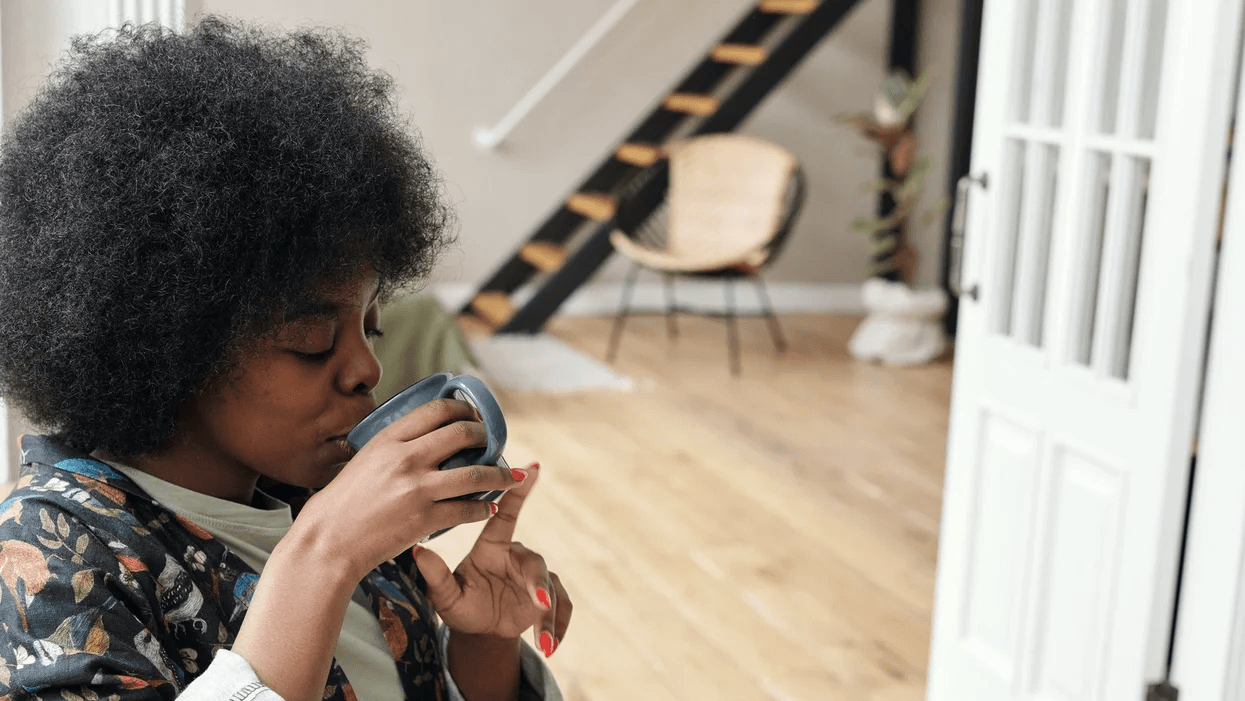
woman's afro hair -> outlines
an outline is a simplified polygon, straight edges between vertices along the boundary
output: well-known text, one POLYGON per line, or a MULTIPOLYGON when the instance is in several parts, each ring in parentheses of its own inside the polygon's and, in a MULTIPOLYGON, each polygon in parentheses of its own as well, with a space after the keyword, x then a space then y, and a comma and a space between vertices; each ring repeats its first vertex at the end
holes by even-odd
POLYGON ((245 365, 248 345, 305 309, 318 287, 353 280, 366 265, 379 272, 382 302, 426 279, 438 253, 452 240, 453 214, 443 202, 441 180, 396 105, 391 78, 365 66, 363 43, 338 32, 318 29, 283 34, 208 15, 182 35, 152 24, 75 38, 66 56, 27 107, 6 127, 0 149, 0 393, 32 422, 80 450, 102 449, 120 458, 161 451, 171 443, 185 400, 245 365))

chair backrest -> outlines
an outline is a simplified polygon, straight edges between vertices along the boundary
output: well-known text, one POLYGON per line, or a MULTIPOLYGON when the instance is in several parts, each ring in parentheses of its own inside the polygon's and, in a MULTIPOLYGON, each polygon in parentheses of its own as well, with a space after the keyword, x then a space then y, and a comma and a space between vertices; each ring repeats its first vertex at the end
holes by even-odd
POLYGON ((798 168, 798 160, 783 147, 758 138, 732 133, 700 136, 668 145, 670 174, 668 235, 666 247, 670 253, 701 254, 764 248, 778 231, 783 219, 785 199, 791 179, 798 168))

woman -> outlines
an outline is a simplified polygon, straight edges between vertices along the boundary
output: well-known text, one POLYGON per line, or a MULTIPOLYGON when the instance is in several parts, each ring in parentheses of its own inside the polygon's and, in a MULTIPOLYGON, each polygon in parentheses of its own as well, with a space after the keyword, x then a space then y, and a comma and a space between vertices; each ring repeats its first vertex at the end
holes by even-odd
POLYGON ((274 35, 211 16, 182 36, 150 25, 75 41, 67 58, 4 135, 0 158, 0 392, 47 434, 22 437, 22 476, 0 510, 0 698, 15 699, 443 699, 556 698, 557 688, 534 650, 518 640, 529 627, 546 657, 556 649, 568 626, 571 601, 540 556, 511 541, 516 516, 539 470, 474 467, 441 472, 435 467, 452 453, 487 442, 473 407, 455 400, 434 401, 394 423, 354 455, 343 436, 373 408, 381 368, 371 349, 380 304, 424 278, 450 237, 437 175, 397 113, 389 78, 365 67, 360 42, 323 30, 274 35), (473 550, 453 574, 437 554, 412 546, 439 529, 490 518, 473 550), (453 497, 493 489, 508 490, 497 506, 453 497))

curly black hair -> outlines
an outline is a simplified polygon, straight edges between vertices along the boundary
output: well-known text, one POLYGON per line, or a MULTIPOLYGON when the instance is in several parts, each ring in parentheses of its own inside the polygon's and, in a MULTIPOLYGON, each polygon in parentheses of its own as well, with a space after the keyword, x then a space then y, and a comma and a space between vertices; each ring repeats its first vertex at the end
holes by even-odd
POLYGON ((272 31, 209 15, 180 35, 151 23, 75 39, 61 63, 26 108, 6 128, 0 143, 0 393, 32 422, 82 451, 100 449, 120 458, 158 452, 170 446, 184 401, 244 366, 249 345, 309 306, 319 285, 346 282, 368 264, 379 273, 382 302, 426 279, 439 253, 452 241, 453 214, 442 198, 443 182, 396 103, 391 77, 365 65, 363 42, 334 30, 272 31))

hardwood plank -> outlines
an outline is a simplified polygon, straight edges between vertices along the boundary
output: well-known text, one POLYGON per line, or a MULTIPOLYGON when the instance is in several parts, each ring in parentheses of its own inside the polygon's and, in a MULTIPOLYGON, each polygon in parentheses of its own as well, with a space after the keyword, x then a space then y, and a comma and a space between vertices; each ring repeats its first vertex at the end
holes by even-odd
MULTIPOLYGON (((575 616, 566 640, 549 662, 569 700, 769 699, 785 701, 916 701, 924 696, 951 371, 946 361, 919 368, 890 369, 854 361, 843 350, 857 319, 811 315, 781 317, 791 349, 777 355, 761 320, 741 320, 742 377, 728 375, 724 326, 717 320, 681 316, 677 340, 667 341, 663 317, 643 314, 630 320, 615 368, 638 381, 641 391, 541 395, 498 392, 511 433, 506 455, 512 466, 541 460, 540 481, 525 504, 515 537, 542 554, 575 599, 575 616)), ((603 357, 612 319, 554 318, 548 331, 592 357, 603 357)), ((430 544, 452 564, 465 555, 479 527, 458 528, 430 544)))

